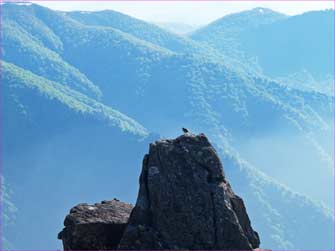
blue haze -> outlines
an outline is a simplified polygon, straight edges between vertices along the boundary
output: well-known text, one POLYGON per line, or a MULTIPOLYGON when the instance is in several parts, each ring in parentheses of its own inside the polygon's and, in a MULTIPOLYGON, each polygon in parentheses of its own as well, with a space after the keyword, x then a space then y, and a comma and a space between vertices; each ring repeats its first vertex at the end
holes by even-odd
POLYGON ((2 8, 2 83, 1 87, 3 168, 5 199, 3 216, 6 249, 26 250, 61 249, 61 242, 56 239, 69 208, 81 202, 93 203, 114 198, 133 203, 136 199, 142 158, 148 149, 148 143, 161 137, 175 137, 181 133, 181 127, 186 127, 195 133, 204 132, 214 144, 220 155, 227 175, 234 189, 244 200, 253 225, 260 234, 263 249, 290 249, 333 250, 334 232, 333 117, 334 99, 332 81, 334 73, 333 49, 334 11, 318 11, 291 17, 265 9, 259 8, 225 17, 185 36, 174 34, 159 27, 114 11, 90 12, 58 12, 36 5, 4 4, 2 8))

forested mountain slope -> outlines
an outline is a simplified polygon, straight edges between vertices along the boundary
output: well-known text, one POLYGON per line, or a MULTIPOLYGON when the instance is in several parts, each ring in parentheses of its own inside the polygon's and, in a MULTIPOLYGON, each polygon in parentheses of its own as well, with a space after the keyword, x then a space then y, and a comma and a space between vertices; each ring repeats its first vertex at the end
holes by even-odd
MULTIPOLYGON (((179 134, 180 128, 185 126, 193 131, 206 133, 216 145, 234 189, 244 198, 252 221, 261 237, 262 247, 276 249, 333 249, 332 203, 333 194, 329 192, 333 185, 332 144, 329 140, 332 134, 333 96, 315 91, 289 87, 250 68, 244 59, 206 43, 170 33, 158 27, 113 11, 93 12, 57 12, 34 4, 26 5, 4 4, 2 8, 3 15, 2 108, 4 118, 4 175, 13 192, 12 201, 18 209, 16 221, 5 230, 12 249, 44 249, 57 248, 56 234, 66 210, 81 200, 90 202, 116 197, 132 203, 136 196, 138 175, 142 156, 146 151, 147 143, 155 138, 179 134), (129 183, 127 191, 119 190, 129 183), (27 203, 33 196, 35 204, 27 203), (36 242, 35 235, 44 236, 36 242), (321 201, 329 207, 320 206, 321 201)), ((273 22, 287 20, 286 16, 270 12, 268 17, 256 23, 269 25, 273 22)))
POLYGON ((331 85, 329 81, 334 74, 334 63, 333 59, 334 49, 334 36, 333 32, 334 22, 334 10, 313 11, 294 16, 286 16, 268 9, 261 8, 257 8, 252 10, 238 13, 226 16, 190 34, 190 37, 198 41, 204 42, 228 55, 238 57, 242 57, 251 62, 263 73, 272 77, 285 77, 284 82, 291 82, 295 80, 295 87, 301 86, 306 88, 307 84, 316 86, 323 90, 328 90, 325 85, 331 85))

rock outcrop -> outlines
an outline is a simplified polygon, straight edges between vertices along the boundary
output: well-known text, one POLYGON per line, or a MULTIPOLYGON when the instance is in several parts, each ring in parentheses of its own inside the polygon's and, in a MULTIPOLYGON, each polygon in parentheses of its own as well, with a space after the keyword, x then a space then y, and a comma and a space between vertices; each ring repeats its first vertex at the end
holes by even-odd
POLYGON ((258 235, 252 228, 242 199, 235 195, 224 175, 220 160, 216 152, 204 134, 196 135, 185 134, 173 140, 160 140, 150 145, 149 153, 144 157, 142 171, 140 178, 140 188, 136 204, 131 214, 128 225, 119 245, 119 249, 190 249, 247 250, 259 247, 260 241, 258 235))
POLYGON ((260 241, 257 233, 253 230, 242 199, 235 195, 228 181, 226 180, 220 160, 216 152, 204 134, 194 135, 187 133, 173 140, 160 140, 150 145, 149 153, 144 157, 142 170, 140 178, 140 189, 135 207, 132 209, 130 205, 124 203, 113 201, 109 204, 96 204, 96 210, 90 209, 90 205, 80 205, 71 210, 65 221, 65 229, 61 232, 59 237, 63 240, 64 249, 102 249, 145 250, 163 249, 206 250, 251 250, 259 247, 260 241))
POLYGON ((112 250, 117 248, 128 221, 129 216, 133 207, 132 205, 118 201, 116 198, 110 201, 103 201, 94 205, 80 204, 70 210, 70 214, 66 216, 64 223, 65 227, 58 235, 58 238, 63 241, 64 250, 112 250))

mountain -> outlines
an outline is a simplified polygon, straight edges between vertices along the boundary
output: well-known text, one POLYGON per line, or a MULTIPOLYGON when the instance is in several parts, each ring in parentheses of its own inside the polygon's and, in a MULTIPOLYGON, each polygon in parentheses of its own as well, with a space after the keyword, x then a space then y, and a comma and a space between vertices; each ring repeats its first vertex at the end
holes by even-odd
POLYGON ((54 80, 70 86, 75 89, 96 97, 100 96, 101 92, 98 87, 88 80, 86 76, 78 71, 77 69, 66 62, 53 50, 62 48, 62 44, 53 32, 44 24, 38 19, 24 11, 20 8, 18 12, 12 11, 11 10, 10 17, 8 12, 5 11, 2 17, 4 21, 2 27, 4 35, 2 42, 5 49, 2 54, 3 60, 11 59, 10 61, 21 67, 32 69, 37 74, 43 76, 50 77, 54 80), (32 36, 33 33, 42 34, 39 36, 32 36), (13 18, 17 21, 13 22, 11 18, 13 18), (26 22, 22 20, 29 20, 29 23, 26 22), (44 45, 44 44, 48 45, 50 49, 44 45))
MULTIPOLYGON (((259 67, 261 72, 268 76, 285 78, 282 82, 287 82, 292 78, 294 74, 309 75, 313 78, 311 82, 319 89, 325 90, 326 83, 322 86, 319 82, 324 82, 330 77, 334 75, 334 65, 333 58, 334 50, 333 46, 334 42, 333 32, 334 20, 334 10, 317 11, 313 11, 294 16, 286 16, 268 9, 261 8, 257 8, 252 10, 226 16, 192 33, 190 37, 198 41, 205 42, 225 53, 239 57, 243 56, 259 67)), ((306 76, 304 80, 299 82, 306 82, 306 76)), ((305 87, 308 85, 300 84, 305 87)))
MULTIPOLYGON (((261 247, 277 249, 332 249, 333 173, 332 164, 333 96, 319 91, 290 87, 251 68, 247 61, 202 41, 197 41, 168 32, 156 26, 113 11, 95 12, 57 12, 34 4, 30 5, 3 4, 2 9, 3 16, 2 51, 2 106, 4 138, 2 137, 4 174, 7 184, 13 191, 11 201, 17 208, 15 223, 5 228, 6 237, 12 245, 11 249, 47 249, 60 247, 56 235, 66 209, 81 201, 93 202, 115 197, 131 202, 135 200, 137 187, 130 184, 136 184, 141 156, 146 152, 147 143, 160 137, 174 136, 179 128, 186 127, 195 132, 204 132, 215 145, 225 165, 225 169, 233 188, 244 198, 252 221, 262 237, 261 247), (44 236, 36 241, 35 235, 44 236)), ((286 20, 287 16, 271 14, 269 20, 286 20)))
POLYGON ((193 39, 207 42, 213 45, 220 45, 219 49, 224 49, 226 45, 225 41, 229 41, 231 39, 237 39, 247 30, 253 29, 267 24, 271 24, 281 20, 285 20, 289 17, 285 15, 266 8, 254 8, 254 9, 232 14, 227 15, 191 33, 190 35, 193 39), (220 44, 220 39, 222 43, 220 44))
POLYGON ((160 22, 155 24, 162 28, 174 33, 179 34, 186 34, 191 32, 197 29, 198 27, 198 25, 192 25, 183 23, 171 22, 160 22))
POLYGON ((190 33, 189 36, 194 40, 203 42, 232 57, 247 57, 243 54, 245 53, 241 38, 243 34, 250 30, 254 30, 263 25, 274 23, 280 20, 284 20, 289 17, 285 15, 265 8, 255 8, 255 9, 227 15, 217 20, 190 33))
POLYGON ((103 11, 95 12, 83 11, 63 12, 63 15, 71 18, 77 21, 82 24, 94 26, 107 27, 113 28, 131 35, 135 37, 162 47, 167 48, 174 51, 180 51, 184 50, 187 46, 187 39, 179 36, 175 36, 170 32, 160 28, 157 25, 148 23, 138 19, 129 16, 122 13, 110 10, 103 11))

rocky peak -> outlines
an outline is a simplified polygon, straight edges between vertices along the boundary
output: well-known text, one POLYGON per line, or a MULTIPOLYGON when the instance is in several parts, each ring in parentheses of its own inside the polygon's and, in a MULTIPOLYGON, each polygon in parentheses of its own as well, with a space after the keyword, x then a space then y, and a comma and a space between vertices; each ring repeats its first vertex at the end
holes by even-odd
MULTIPOLYGON (((257 249, 260 243, 258 235, 252 228, 242 199, 235 195, 223 172, 222 164, 215 150, 204 134, 194 135, 187 133, 175 139, 162 139, 150 144, 149 153, 144 156, 140 181, 140 187, 136 205, 132 210, 128 220, 126 214, 130 212, 130 207, 110 208, 106 211, 101 210, 101 218, 98 211, 90 210, 86 204, 83 210, 77 208, 73 209, 65 223, 72 227, 82 221, 82 217, 76 216, 77 212, 84 213, 84 222, 98 222, 102 220, 109 224, 116 224, 118 216, 123 215, 122 225, 127 221, 129 223, 115 239, 119 239, 118 249, 185 249, 245 250, 257 249)), ((65 246, 68 233, 64 229, 60 236, 65 246)), ((100 243, 96 248, 92 246, 81 246, 81 249, 103 249, 100 243)), ((104 232, 101 236, 107 236, 104 232)))
POLYGON ((136 205, 131 214, 128 225, 118 248, 127 249, 231 249, 245 250, 259 247, 259 239, 257 233, 252 228, 242 199, 235 195, 230 185, 225 178, 220 160, 215 150, 204 134, 194 135, 186 134, 172 140, 160 140, 150 145, 149 153, 144 158, 140 182, 140 188, 136 205))

